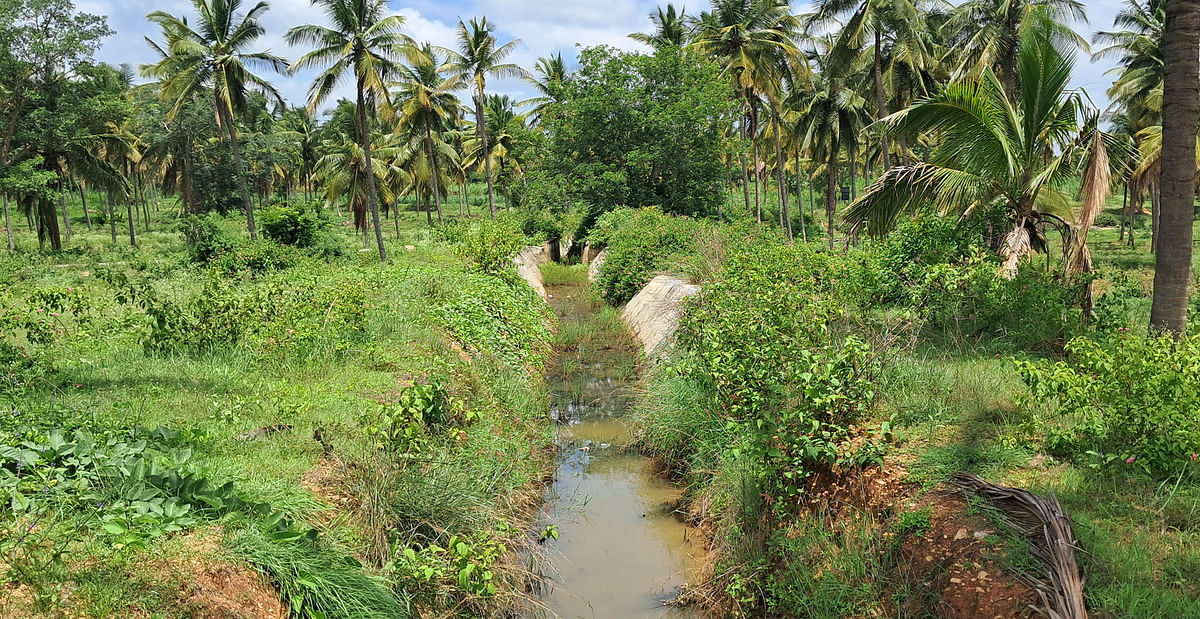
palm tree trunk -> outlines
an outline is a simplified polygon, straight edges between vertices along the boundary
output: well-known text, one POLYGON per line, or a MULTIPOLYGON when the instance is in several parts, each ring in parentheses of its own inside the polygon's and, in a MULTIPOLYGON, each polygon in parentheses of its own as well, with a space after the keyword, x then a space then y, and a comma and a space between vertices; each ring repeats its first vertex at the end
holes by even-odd
POLYGON ((1150 189, 1151 214, 1151 235, 1150 252, 1153 254, 1158 252, 1159 235, 1161 204, 1161 193, 1157 184, 1150 189))
POLYGON ((129 237, 131 246, 136 247, 136 233, 135 231, 136 215, 134 208, 134 196, 128 196, 126 197, 129 237))
POLYGON ((1135 249, 1135 225, 1137 220, 1136 217, 1142 209, 1143 199, 1141 196, 1136 196, 1136 207, 1132 203, 1129 212, 1129 235, 1128 244, 1131 249, 1135 249))
POLYGON ((780 124, 777 104, 772 100, 771 106, 774 140, 776 155, 776 166, 778 190, 781 202, 780 212, 781 228, 786 231, 789 242, 793 241, 790 215, 788 207, 788 192, 785 178, 784 161, 780 137, 780 124))
POLYGON ((751 207, 749 189, 750 181, 746 156, 744 152, 739 152, 743 176, 743 186, 744 199, 747 213, 752 212, 751 207))
POLYGON ((250 196, 243 164, 240 152, 240 145, 234 120, 233 111, 217 99, 216 104, 219 113, 225 123, 232 157, 234 161, 236 175, 237 175, 250 238, 256 241, 257 235, 254 217, 254 209, 250 196))
POLYGON ((376 180, 372 163, 370 131, 367 121, 363 79, 359 78, 357 86, 357 103, 356 124, 364 154, 365 171, 367 190, 367 198, 372 217, 372 222, 375 229, 375 235, 381 262, 386 262, 387 258, 379 216, 379 205, 376 187, 376 180))
POLYGON ((84 212, 86 225, 90 231, 94 228, 90 216, 87 203, 87 195, 84 183, 80 182, 78 186, 84 212))
MULTIPOLYGON (((806 244, 807 238, 804 208, 802 193, 801 157, 798 147, 796 153, 796 168, 797 190, 797 205, 800 216, 800 224, 802 235, 802 239, 806 244)), ((810 190, 810 200, 811 198, 811 188, 810 190)))
POLYGON ((438 171, 432 142, 430 125, 426 122, 426 135, 425 140, 431 176, 432 188, 437 209, 439 222, 442 223, 442 209, 440 197, 440 190, 438 180, 438 171))
POLYGON ((69 210, 67 205, 66 184, 61 174, 58 180, 58 185, 60 196, 60 206, 64 225, 65 240, 68 245, 72 236, 72 232, 70 220, 69 210))
POLYGON ((1128 199, 1128 183, 1123 183, 1123 197, 1120 221, 1119 242, 1123 243, 1125 236, 1126 222, 1127 224, 1129 206, 1128 199))
POLYGON ((15 247, 11 224, 9 208, 9 199, 8 194, 3 194, 3 207, 8 246, 9 251, 11 252, 15 251, 15 247))
POLYGON ((762 212, 760 194, 759 156, 758 139, 757 110, 752 100, 747 96, 748 103, 750 107, 750 134, 752 146, 752 163, 754 186, 754 196, 755 210, 757 223, 762 224, 762 212))
POLYGON ((848 149, 848 159, 851 199, 853 201, 857 199, 857 179, 856 150, 852 145, 848 149))
POLYGON ((1170 332, 1178 336, 1186 333, 1191 272, 1195 191, 1196 138, 1200 113, 1200 0, 1166 0, 1166 30, 1164 46, 1164 75, 1161 190, 1159 223, 1156 238, 1157 252, 1150 325, 1152 330, 1170 332))
MULTIPOLYGON (((877 120, 880 120, 886 116, 884 89, 882 76, 881 29, 876 26, 874 34, 874 76, 877 105, 877 120)), ((884 172, 891 168, 888 139, 885 131, 881 131, 880 145, 884 172)))
POLYGON ((477 93, 475 99, 475 111, 477 131, 480 137, 484 161, 488 192, 488 197, 490 216, 494 219, 496 215, 492 170, 483 107, 484 101, 484 92, 482 83, 477 80, 477 93))
POLYGON ((828 148, 829 152, 828 158, 825 202, 827 219, 828 245, 831 250, 834 248, 834 219, 836 210, 835 195, 835 191, 837 168, 838 149, 831 144, 828 148))
POLYGON ((110 231, 112 242, 116 245, 117 237, 115 222, 115 198, 111 189, 106 191, 108 219, 110 226, 110 231))
POLYGON ((37 199, 38 206, 39 210, 38 215, 38 229, 40 246, 44 249, 45 241, 49 240, 52 251, 60 251, 62 248, 62 240, 58 225, 58 215, 53 201, 49 199, 37 199))

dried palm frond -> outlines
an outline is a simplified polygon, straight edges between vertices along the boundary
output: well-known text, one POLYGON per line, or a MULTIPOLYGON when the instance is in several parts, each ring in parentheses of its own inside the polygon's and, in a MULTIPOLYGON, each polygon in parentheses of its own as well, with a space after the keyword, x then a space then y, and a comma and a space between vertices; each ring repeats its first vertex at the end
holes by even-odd
POLYGON ((1090 255, 1086 245, 1088 233, 1107 197, 1111 187, 1111 171, 1109 159, 1101 130, 1095 130, 1092 144, 1084 170, 1081 188, 1081 208, 1072 237, 1072 256, 1067 268, 1067 276, 1089 272, 1092 267, 1090 255))
POLYGON ((1017 276, 1019 260, 1033 252, 1033 243, 1030 231, 1026 226, 1026 218, 1022 218, 1017 224, 1012 231, 1007 234, 1001 243, 999 251, 1003 261, 999 271, 1002 276, 1010 280, 1017 276))
POLYGON ((1076 541, 1073 535, 1070 518, 1064 513, 1055 496, 1039 497, 1024 490, 995 485, 971 473, 961 472, 953 476, 952 483, 968 493, 984 498, 999 510, 1004 524, 1018 533, 1029 543, 1033 554, 1044 567, 1044 574, 1020 573, 1017 577, 1036 592, 1042 605, 1035 610, 1052 619, 1087 619, 1083 593, 1084 581, 1075 558, 1076 541))

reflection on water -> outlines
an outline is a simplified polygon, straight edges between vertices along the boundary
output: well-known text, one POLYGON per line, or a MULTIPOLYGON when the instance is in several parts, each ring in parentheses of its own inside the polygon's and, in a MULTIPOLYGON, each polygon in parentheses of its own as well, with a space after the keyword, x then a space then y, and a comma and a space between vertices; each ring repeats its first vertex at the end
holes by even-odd
MULTIPOLYGON (((551 581, 543 600, 553 615, 568 619, 583 618, 692 617, 692 611, 665 607, 665 602, 673 597, 703 556, 701 547, 689 540, 690 531, 669 510, 680 494, 677 488, 652 472, 648 459, 619 449, 631 436, 623 419, 632 396, 632 351, 627 337, 593 337, 597 344, 578 342, 564 350, 549 377, 553 416, 562 422, 559 432, 560 461, 555 482, 547 491, 548 521, 558 527, 559 539, 547 541, 551 581)), ((551 290, 565 330, 571 321, 587 321, 595 313, 580 288, 551 290)))

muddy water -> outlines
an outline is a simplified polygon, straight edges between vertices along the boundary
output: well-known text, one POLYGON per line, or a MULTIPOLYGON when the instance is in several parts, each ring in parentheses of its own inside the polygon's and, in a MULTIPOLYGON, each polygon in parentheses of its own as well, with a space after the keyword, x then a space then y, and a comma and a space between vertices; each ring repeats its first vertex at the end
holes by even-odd
POLYGON ((695 617, 692 611, 664 606, 696 570, 703 550, 690 539, 690 532, 672 513, 671 506, 680 493, 673 485, 655 474, 647 458, 619 449, 631 436, 624 418, 635 395, 634 351, 632 341, 618 322, 598 325, 599 309, 583 286, 562 286, 549 290, 566 339, 549 374, 552 415, 560 421, 558 440, 560 453, 556 480, 547 491, 547 521, 557 527, 559 538, 546 541, 549 581, 543 600, 551 615, 567 619, 584 618, 695 617))

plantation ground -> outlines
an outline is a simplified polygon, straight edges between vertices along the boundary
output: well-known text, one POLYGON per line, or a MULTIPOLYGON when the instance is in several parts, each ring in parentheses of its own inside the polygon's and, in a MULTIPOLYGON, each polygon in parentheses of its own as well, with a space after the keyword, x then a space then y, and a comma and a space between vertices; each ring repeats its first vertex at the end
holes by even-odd
MULTIPOLYGON (((77 209, 71 249, 50 257, 28 252, 5 256, 1 278, 7 335, 23 348, 7 351, 2 483, 13 504, 4 524, 2 615, 155 616, 277 616, 326 612, 333 616, 388 616, 463 604, 479 612, 513 603, 513 580, 494 591, 508 556, 527 541, 520 527, 540 490, 551 447, 540 367, 549 349, 551 314, 523 283, 475 273, 450 244, 435 239, 413 212, 402 217, 400 237, 387 239, 393 261, 384 267, 341 225, 331 233, 342 256, 328 264, 297 250, 243 241, 211 266, 193 264, 165 208, 133 249, 111 244, 106 228, 88 231, 77 209), (457 574, 468 564, 480 574, 459 582, 457 574), (159 324, 146 316, 157 312, 177 318, 159 324), (148 297, 134 294, 141 283, 151 286, 148 297), (170 474, 198 481, 190 487, 170 474)), ((233 218, 220 225, 234 240, 243 235, 241 222, 233 218)), ((18 228, 17 243, 27 250, 36 238, 18 228)))
MULTIPOLYGON (((553 452, 542 371, 552 344, 552 315, 523 283, 485 267, 521 238, 516 228, 430 230, 419 212, 384 221, 391 264, 382 267, 347 226, 335 225, 318 251, 247 242, 236 217, 219 222, 234 247, 206 263, 195 263, 165 208, 133 250, 86 226, 75 203, 72 248, 54 257, 25 252, 7 256, 0 279, 10 355, 5 391, 3 482, 12 510, 5 524, 3 614, 104 616, 208 614, 370 616, 447 612, 480 616, 519 606, 530 578, 525 560, 539 533, 528 529, 553 452)), ((1143 228, 1134 251, 1116 244, 1116 229, 1097 228, 1090 238, 1098 275, 1097 324, 1081 324, 1039 258, 1012 290, 989 279, 990 262, 972 263, 936 232, 932 255, 901 240, 828 253, 818 247, 789 249, 771 233, 645 213, 601 225, 594 238, 609 245, 609 270, 595 290, 621 298, 657 269, 688 274, 712 292, 685 315, 682 347, 668 363, 646 376, 647 397, 638 414, 641 448, 669 465, 684 490, 689 520, 711 539, 704 577, 683 596, 714 613, 780 616, 1012 616, 1033 599, 1016 575, 1040 570, 1024 541, 1004 529, 988 506, 947 491, 946 479, 962 469, 993 481, 1058 496, 1074 521, 1090 610, 1100 617, 1190 616, 1200 612, 1200 486, 1193 465, 1164 471, 1142 469, 1143 451, 1095 450, 1047 404, 1036 403, 1015 359, 1048 368, 1072 336, 1105 343, 1147 323, 1152 265, 1143 228), (832 425, 835 460, 780 462, 743 421, 757 414, 789 433, 797 395, 834 388, 768 361, 781 356, 842 368, 849 425, 832 425), (769 486, 757 468, 808 475, 802 483, 769 486), (898 271, 889 251, 920 257, 914 270, 898 271), (846 357, 848 337, 864 339, 866 357, 846 357), (748 397, 765 398, 761 408, 730 409, 748 397), (690 355, 729 353, 714 365, 690 355), (870 394, 853 386, 870 376, 870 394)), ((36 238, 18 228, 17 244, 30 249, 36 238)))

